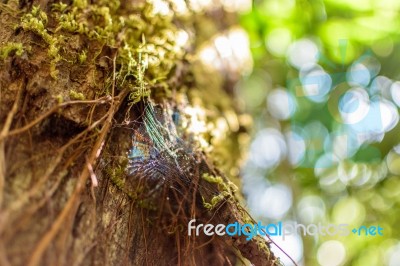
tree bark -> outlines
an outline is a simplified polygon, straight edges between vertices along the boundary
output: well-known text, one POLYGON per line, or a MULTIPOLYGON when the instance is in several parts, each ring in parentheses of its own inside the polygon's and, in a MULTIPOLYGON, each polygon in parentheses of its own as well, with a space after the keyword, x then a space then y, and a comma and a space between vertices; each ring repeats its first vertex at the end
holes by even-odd
POLYGON ((203 132, 200 140, 208 142, 208 148, 201 147, 198 136, 181 128, 178 133, 184 142, 182 151, 173 151, 189 165, 183 170, 167 155, 163 165, 169 165, 169 171, 160 173, 164 180, 150 181, 154 172, 129 175, 126 170, 130 163, 128 155, 146 103, 161 109, 165 113, 175 110, 184 117, 184 109, 199 104, 203 109, 214 111, 202 118, 211 125, 229 112, 238 120, 239 114, 232 85, 238 77, 237 73, 210 71, 195 58, 203 42, 219 32, 223 32, 237 21, 235 15, 226 12, 220 7, 206 11, 194 11, 187 4, 187 13, 179 15, 178 8, 172 1, 160 6, 142 1, 66 1, 62 2, 21 0, 1 3, 0 54, 1 60, 0 83, 0 265, 228 265, 247 260, 256 265, 278 265, 278 261, 270 251, 268 241, 259 237, 247 242, 244 237, 188 237, 187 222, 194 218, 200 223, 213 223, 248 222, 252 220, 241 205, 228 177, 215 167, 228 171, 238 166, 239 156, 239 137, 244 134, 245 125, 231 126, 219 148, 211 149, 215 145, 211 132, 203 132), (188 44, 178 45, 178 37, 183 28, 188 33, 188 44))

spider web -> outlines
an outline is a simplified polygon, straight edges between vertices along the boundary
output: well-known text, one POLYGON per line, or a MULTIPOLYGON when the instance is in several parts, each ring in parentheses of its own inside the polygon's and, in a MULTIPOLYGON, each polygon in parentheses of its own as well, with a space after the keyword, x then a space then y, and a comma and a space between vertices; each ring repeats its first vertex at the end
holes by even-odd
MULTIPOLYGON (((178 136, 177 127, 178 116, 177 111, 173 112, 167 107, 157 106, 147 100, 144 104, 144 110, 141 118, 134 122, 134 126, 132 142, 132 147, 128 154, 128 161, 127 171, 129 176, 139 181, 139 183, 145 187, 145 193, 148 197, 161 190, 160 188, 165 187, 176 192, 181 198, 187 196, 187 191, 193 187, 193 182, 199 182, 203 173, 209 172, 206 166, 198 161, 196 154, 197 154, 191 146, 178 136)), ((202 183, 202 188, 207 190, 207 194, 214 195, 219 194, 218 190, 208 188, 202 183)))

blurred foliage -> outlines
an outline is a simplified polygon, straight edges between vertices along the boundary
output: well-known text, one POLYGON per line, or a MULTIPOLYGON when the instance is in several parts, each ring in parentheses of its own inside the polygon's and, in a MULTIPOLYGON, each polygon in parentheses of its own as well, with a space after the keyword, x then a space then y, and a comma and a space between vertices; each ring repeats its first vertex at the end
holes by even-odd
POLYGON ((268 222, 281 220, 301 223, 348 224, 350 229, 363 225, 384 227, 384 236, 332 236, 302 237, 300 244, 281 244, 291 254, 303 249, 303 254, 296 257, 301 265, 400 265, 400 229, 397 225, 400 221, 400 136, 399 132, 400 72, 397 67, 400 57, 400 2, 393 0, 346 1, 342 0, 259 0, 253 2, 253 8, 241 15, 241 23, 248 33, 254 64, 253 72, 245 77, 237 86, 243 102, 254 118, 255 130, 248 160, 243 170, 244 182, 244 191, 248 199, 250 209, 260 218, 268 222), (331 255, 323 253, 329 247, 331 255))

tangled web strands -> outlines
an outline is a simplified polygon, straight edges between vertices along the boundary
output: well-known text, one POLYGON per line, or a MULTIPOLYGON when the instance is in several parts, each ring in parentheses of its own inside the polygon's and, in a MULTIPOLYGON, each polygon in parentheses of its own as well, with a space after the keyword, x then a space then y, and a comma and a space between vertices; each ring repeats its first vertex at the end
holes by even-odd
MULTIPOLYGON (((138 180, 147 187, 147 194, 150 195, 159 190, 164 185, 168 185, 168 189, 172 189, 182 197, 186 195, 193 182, 199 182, 203 173, 209 172, 203 162, 199 162, 193 149, 178 136, 176 125, 176 120, 177 114, 169 112, 168 108, 162 108, 153 104, 147 100, 140 121, 134 121, 133 145, 128 154, 128 175, 138 180)), ((202 189, 208 190, 207 194, 214 195, 219 194, 217 189, 208 187, 203 184, 202 189)))
POLYGON ((139 199, 138 203, 157 211, 150 213, 156 215, 157 228, 163 232, 176 233, 178 245, 186 254, 181 262, 182 265, 194 265, 193 260, 203 260, 209 253, 203 251, 213 249, 218 257, 214 257, 210 252, 210 265, 232 265, 231 259, 226 256, 221 258, 220 254, 230 254, 233 242, 234 249, 243 251, 244 257, 255 261, 259 260, 263 262, 254 265, 277 265, 276 260, 272 263, 273 255, 266 249, 259 247, 263 240, 243 241, 243 236, 225 240, 228 242, 211 241, 207 238, 192 238, 182 233, 182 229, 187 225, 188 221, 195 218, 198 222, 220 224, 224 224, 251 219, 240 207, 229 200, 233 195, 232 190, 225 188, 230 184, 206 159, 201 152, 195 152, 185 134, 178 136, 177 129, 179 114, 170 113, 168 107, 161 108, 148 101, 143 101, 144 109, 141 117, 134 122, 133 143, 128 155, 128 165, 127 170, 129 179, 133 181, 138 192, 133 195, 139 199), (212 264, 211 261, 215 263, 218 258, 222 263, 212 264), (225 183, 213 182, 218 179, 225 183), (256 249, 256 256, 252 253, 256 249), (216 211, 209 212, 210 208, 216 211), (211 204, 211 208, 206 206, 211 204))
MULTIPOLYGON (((164 111, 159 107, 155 107, 150 101, 146 101, 144 111, 141 117, 140 117, 142 121, 135 121, 134 124, 135 129, 133 136, 133 146, 130 151, 128 157, 130 162, 141 161, 148 159, 153 159, 159 155, 165 153, 169 155, 172 158, 176 159, 179 139, 177 135, 176 129, 168 113, 168 110, 164 111)), ((128 173, 132 174, 134 173, 130 172, 128 173)))

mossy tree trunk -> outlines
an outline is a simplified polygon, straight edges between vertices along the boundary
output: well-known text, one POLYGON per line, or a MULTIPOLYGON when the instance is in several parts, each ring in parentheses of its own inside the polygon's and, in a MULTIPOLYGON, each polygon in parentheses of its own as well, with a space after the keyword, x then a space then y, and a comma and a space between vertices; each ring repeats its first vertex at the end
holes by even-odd
MULTIPOLYGON (((268 242, 258 237, 246 242, 243 237, 188 237, 186 226, 191 218, 210 223, 246 222, 251 220, 239 203, 227 176, 235 176, 240 158, 240 140, 245 134, 245 125, 241 122, 232 89, 237 73, 218 72, 203 66, 197 59, 198 52, 204 42, 235 23, 235 14, 226 13, 220 6, 212 10, 195 12, 185 2, 141 1, 37 1, 10 1, 0 4, 0 55, 1 59, 0 80, 0 265, 224 265, 246 259, 257 265, 276 265, 278 260, 269 251, 268 242), (206 111, 204 116, 186 117, 186 128, 196 121, 207 125, 205 132, 187 132, 183 124, 180 135, 188 136, 194 154, 188 160, 195 175, 183 190, 191 197, 168 197, 159 192, 149 205, 138 195, 146 174, 139 180, 126 175, 127 153, 132 146, 133 122, 142 115, 141 103, 148 99, 165 110, 173 108, 185 117, 185 110, 196 106, 206 111), (213 132, 221 120, 229 122, 223 138, 218 139, 213 132), (161 208, 179 208, 194 210, 177 216, 161 208)), ((168 181, 166 187, 181 185, 168 181)))

